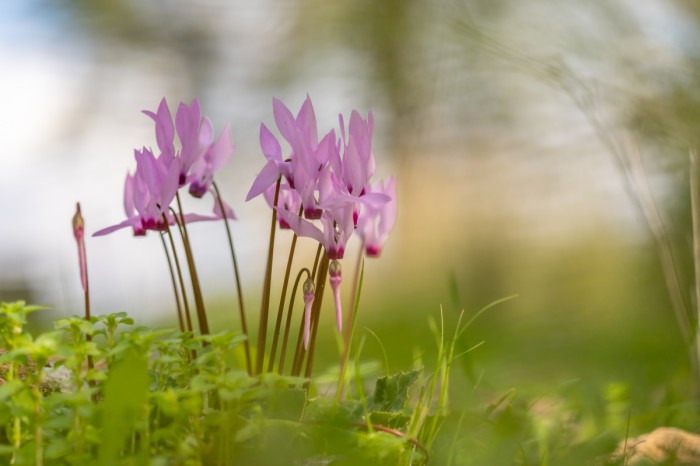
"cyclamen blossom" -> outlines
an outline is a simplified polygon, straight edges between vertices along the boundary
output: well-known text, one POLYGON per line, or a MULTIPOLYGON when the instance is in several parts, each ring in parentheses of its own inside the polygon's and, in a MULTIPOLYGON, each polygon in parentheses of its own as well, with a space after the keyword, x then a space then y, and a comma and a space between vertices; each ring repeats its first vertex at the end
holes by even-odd
POLYGON ((283 159, 281 145, 263 123, 260 129, 260 142, 263 154, 268 161, 255 179, 245 200, 249 200, 264 192, 282 176, 290 187, 298 192, 304 205, 304 213, 307 218, 319 219, 321 214, 315 194, 318 189, 317 185, 322 169, 328 162, 331 152, 337 149, 335 133, 331 130, 319 143, 315 114, 310 98, 308 96, 295 118, 289 109, 278 99, 273 99, 273 112, 277 128, 291 148, 291 153, 287 159, 283 159))
POLYGON ((172 117, 164 97, 156 113, 149 111, 143 112, 156 122, 156 133, 157 143, 163 157, 168 161, 174 158, 178 159, 180 164, 180 171, 178 181, 180 187, 190 183, 189 192, 196 197, 202 197, 208 190, 212 180, 213 173, 222 167, 234 153, 234 146, 231 140, 229 124, 225 125, 218 139, 214 142, 214 132, 212 122, 206 117, 202 117, 198 99, 194 99, 189 106, 183 103, 179 104, 175 117, 175 127, 181 147, 180 151, 176 153, 174 147, 174 135, 172 117))
POLYGON ((135 157, 137 161, 137 168, 134 174, 127 174, 124 191, 124 207, 127 219, 120 223, 98 231, 92 236, 101 236, 126 227, 132 227, 135 236, 144 236, 147 230, 164 230, 166 226, 166 219, 169 224, 175 223, 168 209, 170 204, 174 198, 178 188, 178 179, 180 171, 179 162, 173 160, 168 167, 165 162, 165 156, 157 159, 150 150, 144 148, 140 150, 135 150, 135 157))
POLYGON ((357 233, 362 239, 366 254, 370 257, 378 257, 381 253, 384 244, 395 223, 397 207, 395 178, 391 177, 384 183, 378 183, 370 188, 371 192, 377 193, 381 193, 389 197, 390 201, 382 205, 378 208, 373 208, 369 206, 364 207, 357 223, 357 233))
MULTIPOLYGON (((298 215, 300 209, 302 204, 301 199, 297 192, 289 187, 288 185, 281 185, 278 197, 277 207, 287 211, 291 214, 298 215)), ((275 189, 276 191, 275 185, 272 185, 263 193, 265 200, 271 208, 275 208, 274 203, 275 189)), ((290 226, 282 216, 278 216, 278 222, 281 229, 291 229, 290 226)))

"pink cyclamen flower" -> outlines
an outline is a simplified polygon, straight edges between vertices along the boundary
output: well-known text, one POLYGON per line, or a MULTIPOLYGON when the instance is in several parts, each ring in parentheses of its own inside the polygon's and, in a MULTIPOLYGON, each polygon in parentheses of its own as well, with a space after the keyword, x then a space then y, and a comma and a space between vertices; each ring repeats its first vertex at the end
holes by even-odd
POLYGON ((390 200, 377 208, 370 205, 364 205, 360 216, 357 223, 357 231, 363 242, 367 256, 372 257, 378 257, 381 253, 384 244, 396 221, 397 204, 395 179, 391 177, 384 183, 378 183, 370 188, 371 193, 380 193, 388 196, 390 200))
POLYGON ((311 317, 312 306, 315 295, 315 286, 312 279, 308 277, 303 286, 303 297, 305 305, 304 314, 304 331, 303 335, 304 343, 304 349, 308 349, 310 333, 311 317))
POLYGON ((135 236, 144 236, 147 230, 164 230, 166 226, 166 219, 169 224, 175 223, 168 209, 175 196, 179 185, 178 181, 180 172, 179 162, 174 158, 168 167, 165 157, 156 158, 149 149, 135 150, 135 157, 137 161, 137 167, 133 175, 127 173, 124 192, 124 207, 127 219, 120 223, 100 230, 92 236, 101 236, 126 227, 132 227, 135 236))
POLYGON ((162 156, 168 164, 175 158, 179 161, 180 171, 178 181, 179 186, 190 184, 189 192, 196 197, 202 197, 209 189, 213 174, 225 164, 234 152, 234 148, 230 136, 230 130, 227 123, 215 142, 212 122, 206 117, 202 117, 199 100, 194 98, 190 105, 181 103, 176 111, 174 131, 172 117, 165 98, 163 98, 156 113, 146 110, 142 111, 156 122, 156 140, 162 156), (174 142, 175 131, 177 134, 181 148, 176 153, 174 142))
POLYGON ((261 123, 260 130, 260 143, 263 154, 268 161, 261 171, 256 177, 246 197, 246 202, 266 191, 277 182, 280 176, 284 176, 293 187, 293 179, 291 175, 291 162, 282 160, 282 150, 278 141, 266 126, 261 123))
POLYGON ((81 284, 84 291, 87 291, 88 285, 87 271, 86 252, 84 233, 84 221, 81 214, 80 203, 76 203, 76 212, 72 220, 73 232, 78 245, 79 261, 81 284))
POLYGON ((231 140, 229 126, 227 123, 215 143, 210 143, 205 153, 192 164, 188 181, 190 182, 189 193, 195 197, 200 198, 209 191, 213 178, 213 174, 225 165, 233 154, 235 148, 231 140))
POLYGON ((292 150, 288 158, 283 158, 281 145, 264 124, 260 127, 260 144, 267 163, 256 177, 246 197, 249 200, 266 191, 281 177, 286 180, 290 188, 295 189, 301 198, 304 206, 304 217, 317 220, 321 215, 317 197, 319 179, 322 171, 329 161, 331 152, 337 150, 335 133, 331 130, 319 143, 315 113, 310 99, 308 96, 295 118, 292 113, 279 99, 273 98, 273 112, 277 128, 292 150))
POLYGON ((277 207, 278 216, 287 223, 297 236, 304 237, 310 237, 321 243, 330 259, 343 259, 346 244, 351 235, 354 230, 352 216, 353 208, 352 204, 346 203, 336 207, 334 210, 324 210, 320 221, 323 231, 311 222, 293 213, 279 207, 277 207))
MULTIPOLYGON (((278 198, 277 207, 287 211, 291 214, 298 215, 301 205, 301 199, 297 192, 289 187, 287 184, 281 184, 278 198)), ((275 191, 276 190, 275 185, 271 185, 263 194, 265 199, 269 206, 273 207, 275 191)), ((282 216, 278 216, 278 222, 281 229, 291 229, 291 227, 282 216)))

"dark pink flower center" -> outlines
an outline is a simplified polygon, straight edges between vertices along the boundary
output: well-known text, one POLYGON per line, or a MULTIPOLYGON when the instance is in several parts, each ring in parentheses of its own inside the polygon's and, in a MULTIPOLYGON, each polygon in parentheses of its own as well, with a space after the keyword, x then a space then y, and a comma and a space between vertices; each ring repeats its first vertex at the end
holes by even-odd
POLYGON ((315 220, 320 219, 322 215, 323 210, 315 207, 310 207, 312 208, 305 208, 304 211, 304 216, 306 219, 315 220))
POLYGON ((381 253, 381 247, 380 247, 376 245, 367 245, 366 248, 366 253, 368 257, 379 257, 381 253))

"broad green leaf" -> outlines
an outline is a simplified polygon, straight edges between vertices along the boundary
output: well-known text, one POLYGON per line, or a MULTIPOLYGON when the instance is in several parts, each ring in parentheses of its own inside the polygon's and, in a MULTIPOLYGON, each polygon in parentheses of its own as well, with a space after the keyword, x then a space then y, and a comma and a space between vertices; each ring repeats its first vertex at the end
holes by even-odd
POLYGON ((309 403, 305 409, 303 417, 304 421, 346 425, 356 422, 362 422, 364 412, 362 404, 359 400, 347 400, 340 403, 325 399, 318 399, 309 403))
POLYGON ((400 372, 392 375, 379 378, 376 383, 375 393, 369 400, 369 407, 370 411, 396 412, 394 413, 402 412, 407 403, 410 389, 418 379, 420 372, 419 370, 414 370, 410 372, 400 372))

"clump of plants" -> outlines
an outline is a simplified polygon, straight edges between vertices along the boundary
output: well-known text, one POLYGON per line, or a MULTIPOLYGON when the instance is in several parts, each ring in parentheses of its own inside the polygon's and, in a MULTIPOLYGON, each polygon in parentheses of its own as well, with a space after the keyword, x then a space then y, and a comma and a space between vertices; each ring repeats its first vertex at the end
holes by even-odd
POLYGON ((171 278, 178 330, 141 328, 125 313, 94 315, 91 311, 84 221, 78 204, 72 227, 78 246, 81 282, 85 299, 85 315, 56 320, 54 330, 35 337, 25 330, 28 315, 42 308, 20 302, 0 304, 0 377, 0 416, 4 434, 0 439, 0 455, 10 464, 153 464, 157 465, 300 464, 427 464, 447 403, 447 388, 454 345, 441 339, 438 369, 428 375, 419 370, 380 377, 370 390, 359 360, 364 339, 353 353, 352 342, 364 272, 364 257, 378 257, 396 217, 395 181, 372 182, 376 164, 372 147, 374 121, 371 113, 365 118, 353 110, 347 128, 341 114, 338 134, 333 129, 320 138, 311 101, 308 96, 296 116, 279 100, 273 99, 274 119, 286 149, 264 123, 260 127, 260 143, 266 162, 252 184, 246 200, 262 195, 271 208, 269 243, 257 339, 252 340, 229 220, 236 219, 232 208, 225 202, 213 177, 235 152, 227 124, 216 139, 211 121, 201 115, 199 102, 180 104, 173 118, 164 98, 155 112, 143 112, 155 122, 157 150, 145 147, 135 151, 136 169, 127 175, 124 190, 125 220, 93 234, 100 237, 126 227, 136 236, 154 234, 160 238, 171 278), (226 229, 238 301, 240 325, 237 329, 210 329, 187 226, 198 221, 220 221, 226 229), (312 376, 325 286, 330 285, 342 349, 336 378, 321 397, 312 376), (271 296, 272 268, 277 230, 291 230, 292 237, 278 302, 271 296), (357 235, 362 243, 348 296, 340 295, 346 242, 357 235), (182 211, 181 193, 185 190, 195 197, 211 196, 213 211, 207 215, 182 211), (313 261, 295 269, 294 258, 298 238, 309 238, 319 244, 313 261), (298 300, 303 312, 293 313, 298 300))

